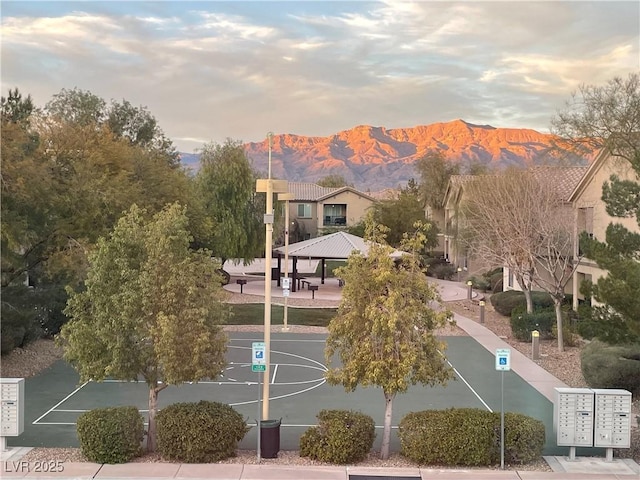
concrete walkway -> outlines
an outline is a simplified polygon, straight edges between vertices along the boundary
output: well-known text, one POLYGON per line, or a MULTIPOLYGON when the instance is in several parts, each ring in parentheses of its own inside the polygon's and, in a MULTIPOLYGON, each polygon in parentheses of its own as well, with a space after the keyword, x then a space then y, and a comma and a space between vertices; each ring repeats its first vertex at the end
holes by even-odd
MULTIPOLYGON (((140 463, 132 463, 117 465, 103 465, 88 463, 69 463, 58 465, 28 464, 21 461, 20 457, 29 449, 17 449, 2 453, 1 478, 80 479, 121 479, 125 478, 164 479, 267 480, 273 479, 286 480, 349 480, 351 475, 447 480, 503 480, 601 480, 640 479, 640 466, 631 460, 616 460, 606 463, 604 458, 578 457, 577 461, 569 462, 563 457, 548 457, 547 461, 555 472, 482 470, 468 469, 391 468, 291 466, 271 465, 140 463)), ((567 386, 515 349, 511 349, 511 369, 553 403, 554 388, 567 386)), ((456 314, 455 319, 458 325, 494 355, 497 348, 510 348, 508 344, 476 321, 456 314)), ((429 279, 436 282, 444 301, 461 300, 467 298, 467 287, 457 282, 429 279)), ((314 294, 317 300, 331 300, 338 304, 341 297, 341 290, 335 279, 327 279, 314 294)), ((264 295, 264 279, 247 282, 243 287, 244 294, 257 296, 264 295)), ((282 302, 282 290, 272 282, 272 297, 274 302, 282 302)), ((290 294, 292 298, 311 298, 311 293, 307 289, 290 294)), ((224 287, 230 291, 240 293, 240 285, 232 283, 224 287)), ((241 267, 231 275, 249 275, 241 267)))

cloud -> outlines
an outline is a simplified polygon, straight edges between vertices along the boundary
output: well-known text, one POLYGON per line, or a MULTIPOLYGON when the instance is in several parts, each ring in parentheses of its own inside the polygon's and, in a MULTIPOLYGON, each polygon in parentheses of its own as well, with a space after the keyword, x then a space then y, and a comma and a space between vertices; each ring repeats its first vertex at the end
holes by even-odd
MULTIPOLYGON (((249 141, 263 138, 266 131, 323 136, 364 123, 393 128, 462 118, 473 122, 544 129, 555 110, 582 83, 603 83, 613 76, 639 70, 640 5, 633 2, 385 2, 214 2, 141 4, 134 2, 91 2, 70 4, 72 9, 42 16, 21 12, 18 2, 2 6, 2 84, 31 93, 41 105, 62 88, 80 87, 108 99, 125 98, 135 104, 148 106, 168 135, 182 148, 192 148, 201 138, 222 141, 227 137, 249 141)), ((51 11, 63 4, 51 3, 51 11)))

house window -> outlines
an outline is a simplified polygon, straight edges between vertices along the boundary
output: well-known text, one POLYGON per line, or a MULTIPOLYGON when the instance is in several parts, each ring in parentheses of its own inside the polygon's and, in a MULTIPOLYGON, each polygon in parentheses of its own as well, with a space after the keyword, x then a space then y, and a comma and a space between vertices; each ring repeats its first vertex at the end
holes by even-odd
POLYGON ((297 207, 297 214, 298 218, 311 218, 311 204, 298 204, 297 207))
POLYGON ((587 207, 585 208, 578 208, 578 233, 584 231, 593 236, 594 207, 587 207))
POLYGON ((509 288, 513 288, 514 284, 514 276, 510 269, 508 271, 508 286, 509 288))

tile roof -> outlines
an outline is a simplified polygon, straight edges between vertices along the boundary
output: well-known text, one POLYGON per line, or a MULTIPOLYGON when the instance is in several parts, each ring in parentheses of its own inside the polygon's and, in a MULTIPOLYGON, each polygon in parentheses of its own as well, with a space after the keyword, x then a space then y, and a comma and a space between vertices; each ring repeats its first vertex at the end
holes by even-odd
POLYGON ((563 201, 568 201, 572 193, 583 177, 588 170, 588 166, 572 166, 568 167, 548 166, 536 166, 530 168, 530 171, 538 181, 552 185, 563 201))
POLYGON ((289 192, 293 194, 294 198, 293 201, 315 201, 319 198, 329 194, 339 189, 340 188, 324 187, 313 183, 299 182, 289 182, 288 184, 289 192))

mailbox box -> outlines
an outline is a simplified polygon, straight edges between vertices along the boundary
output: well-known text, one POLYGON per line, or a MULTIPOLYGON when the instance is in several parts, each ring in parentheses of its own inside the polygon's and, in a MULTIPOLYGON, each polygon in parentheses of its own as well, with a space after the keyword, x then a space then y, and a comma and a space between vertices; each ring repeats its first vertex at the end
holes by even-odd
POLYGON ((589 447, 593 446, 594 416, 594 393, 591 389, 585 388, 556 388, 556 401, 554 405, 554 429, 556 432, 558 446, 578 446, 589 447))
POLYGON ((24 430, 24 378, 0 378, 0 400, 1 404, 0 413, 1 420, 0 425, 0 437, 18 436, 22 434, 24 430))
POLYGON ((620 389, 593 389, 595 396, 595 408, 596 414, 595 419, 594 442, 594 446, 599 447, 630 448, 631 428, 631 410, 632 396, 631 392, 620 389))

